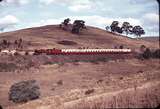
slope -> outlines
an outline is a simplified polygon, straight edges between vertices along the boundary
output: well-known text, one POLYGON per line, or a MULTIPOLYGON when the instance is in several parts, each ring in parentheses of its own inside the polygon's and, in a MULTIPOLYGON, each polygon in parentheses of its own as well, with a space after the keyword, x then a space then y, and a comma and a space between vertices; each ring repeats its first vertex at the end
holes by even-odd
POLYGON ((20 30, 11 32, 1 33, 0 36, 0 40, 5 39, 10 40, 8 41, 13 41, 19 38, 22 38, 25 44, 27 45, 25 49, 45 48, 76 48, 80 47, 99 48, 112 48, 116 46, 123 45, 127 48, 139 48, 142 44, 148 47, 155 48, 159 47, 158 46, 158 42, 156 43, 151 42, 143 40, 139 40, 112 33, 106 31, 98 28, 88 26, 87 29, 83 30, 80 34, 81 35, 72 34, 71 32, 63 30, 56 25, 49 25, 45 26, 39 27, 24 29, 20 30), (65 41, 74 42, 74 44, 61 44, 57 43, 60 41, 65 41))

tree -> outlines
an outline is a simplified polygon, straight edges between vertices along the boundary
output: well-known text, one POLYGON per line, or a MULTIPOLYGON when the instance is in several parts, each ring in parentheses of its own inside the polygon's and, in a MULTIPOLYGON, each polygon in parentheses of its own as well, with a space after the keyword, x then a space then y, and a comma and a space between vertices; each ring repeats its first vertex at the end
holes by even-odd
POLYGON ((133 26, 131 24, 128 28, 129 32, 129 34, 133 34, 132 29, 133 31, 133 26))
POLYGON ((111 25, 110 24, 111 32, 116 32, 121 34, 123 32, 121 27, 117 26, 119 25, 119 22, 117 21, 113 21, 111 25))
POLYGON ((70 20, 69 18, 68 18, 64 20, 63 24, 67 26, 69 24, 70 20))
POLYGON ((110 26, 107 26, 105 28, 108 32, 110 28, 110 26))
POLYGON ((115 31, 118 33, 122 34, 123 31, 121 27, 117 26, 116 28, 115 26, 115 31))
POLYGON ((142 27, 138 25, 133 27, 129 22, 123 22, 122 26, 120 28, 119 23, 118 21, 113 21, 111 25, 110 26, 106 26, 106 28, 107 32, 110 28, 111 32, 116 32, 122 34, 124 32, 127 34, 125 35, 132 34, 133 34, 137 36, 138 37, 139 37, 144 34, 145 34, 145 32, 142 27))
POLYGON ((144 34, 145 34, 145 32, 141 26, 134 26, 132 30, 132 33, 136 35, 138 37, 139 37, 144 34))
POLYGON ((60 24, 60 28, 65 29, 63 30, 67 30, 69 22, 72 21, 68 18, 66 19, 60 24))
POLYGON ((129 22, 123 22, 122 27, 121 27, 123 32, 127 33, 126 34, 126 35, 131 34, 132 28, 133 28, 132 25, 131 26, 129 22))
POLYGON ((111 25, 110 24, 111 32, 115 32, 116 29, 114 28, 118 27, 119 22, 117 21, 113 21, 111 25))
POLYGON ((73 33, 79 34, 80 30, 84 29, 85 27, 86 29, 85 25, 85 21, 81 20, 75 20, 73 24, 72 30, 72 34, 73 33))

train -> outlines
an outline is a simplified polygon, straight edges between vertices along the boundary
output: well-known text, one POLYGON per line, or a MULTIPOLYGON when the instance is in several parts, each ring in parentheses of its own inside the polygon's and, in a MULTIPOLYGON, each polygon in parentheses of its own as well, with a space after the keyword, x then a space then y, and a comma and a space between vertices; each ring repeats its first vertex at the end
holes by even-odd
POLYGON ((110 55, 117 54, 131 54, 133 51, 130 49, 58 49, 54 48, 52 49, 44 49, 28 50, 0 50, 0 54, 9 54, 13 55, 17 54, 28 55, 43 55, 41 54, 50 55, 89 55, 104 54, 112 54, 110 55))
POLYGON ((132 50, 130 49, 58 49, 54 48, 52 49, 42 49, 36 50, 34 51, 34 55, 46 54, 47 55, 73 55, 71 54, 78 55, 87 55, 102 54, 128 54, 132 53, 132 50))

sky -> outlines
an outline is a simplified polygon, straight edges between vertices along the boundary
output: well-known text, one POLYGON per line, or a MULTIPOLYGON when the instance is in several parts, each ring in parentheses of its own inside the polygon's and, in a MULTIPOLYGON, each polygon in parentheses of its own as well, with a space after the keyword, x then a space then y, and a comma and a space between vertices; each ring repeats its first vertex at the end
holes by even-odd
POLYGON ((21 29, 26 28, 43 26, 46 25, 59 24, 66 18, 70 18, 72 22, 77 19, 86 21, 86 25, 88 25, 98 27, 103 29, 107 26, 108 26, 115 20, 120 22, 120 26, 124 21, 130 22, 129 23, 134 26, 139 25, 143 27, 146 33, 145 36, 159 36, 159 6, 157 1, 155 0, 2 0, 2 2, 0 2, 0 30, 1 32, 12 31, 21 29))

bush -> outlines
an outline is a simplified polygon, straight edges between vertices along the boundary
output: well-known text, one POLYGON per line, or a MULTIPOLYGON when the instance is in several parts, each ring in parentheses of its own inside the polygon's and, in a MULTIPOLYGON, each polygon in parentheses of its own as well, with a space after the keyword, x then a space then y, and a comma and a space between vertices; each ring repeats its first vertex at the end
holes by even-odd
POLYGON ((160 58, 160 49, 158 49, 154 51, 152 55, 154 59, 155 58, 160 58))
POLYGON ((124 48, 123 45, 120 45, 119 49, 123 49, 124 48))
POLYGON ((102 62, 107 62, 108 61, 105 57, 101 57, 97 59, 97 61, 102 62))
POLYGON ((37 85, 35 80, 29 80, 27 81, 22 81, 18 83, 13 84, 10 89, 9 96, 9 100, 11 100, 16 103, 26 102, 30 100, 38 99, 40 95, 40 91, 38 90, 40 89, 38 85, 37 85))
POLYGON ((149 48, 145 48, 147 49, 141 54, 140 53, 140 57, 144 59, 155 58, 160 58, 160 49, 158 49, 152 52, 151 51, 149 48))
POLYGON ((85 91, 85 95, 90 95, 88 94, 94 93, 95 90, 93 89, 87 89, 89 90, 85 91))
POLYGON ((1 105, 0 104, 0 109, 3 109, 1 105))
POLYGON ((145 51, 146 47, 145 45, 141 45, 140 47, 140 51, 143 52, 145 51))
POLYGON ((152 57, 152 54, 149 48, 146 48, 146 49, 142 55, 144 59, 148 59, 152 57))
POLYGON ((63 81, 61 80, 60 79, 57 83, 57 85, 63 85, 63 81))
POLYGON ((12 63, 0 63, 0 72, 11 72, 16 70, 17 68, 16 64, 12 63))

